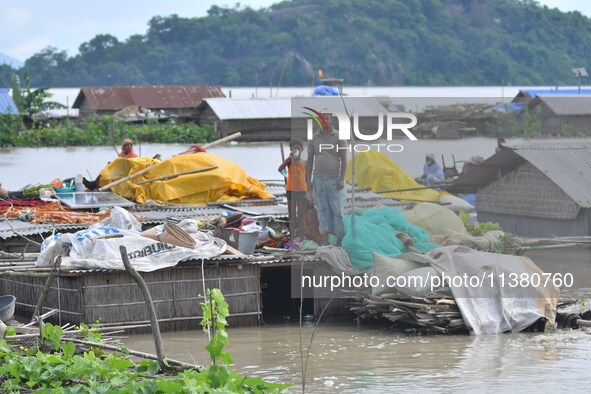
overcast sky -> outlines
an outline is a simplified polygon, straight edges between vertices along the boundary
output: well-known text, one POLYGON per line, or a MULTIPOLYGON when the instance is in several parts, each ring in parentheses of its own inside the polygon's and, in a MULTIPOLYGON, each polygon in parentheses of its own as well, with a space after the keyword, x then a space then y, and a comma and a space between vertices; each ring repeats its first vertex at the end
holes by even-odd
MULTIPOLYGON (((94 0, 90 1, 72 0, 25 0, 21 1, 9 0, 0 0, 0 52, 22 61, 49 45, 67 51, 70 56, 76 54, 80 44, 89 40, 98 34, 110 33, 123 41, 132 34, 145 34, 148 22, 155 15, 165 16, 175 14, 184 17, 204 16, 211 5, 216 4, 222 6, 234 4, 238 1, 186 0, 94 0)), ((587 16, 591 16, 591 0, 540 0, 539 3, 547 5, 552 8, 557 7, 564 11, 577 10, 587 16)), ((240 3, 256 9, 269 6, 278 0, 241 0, 240 3)))

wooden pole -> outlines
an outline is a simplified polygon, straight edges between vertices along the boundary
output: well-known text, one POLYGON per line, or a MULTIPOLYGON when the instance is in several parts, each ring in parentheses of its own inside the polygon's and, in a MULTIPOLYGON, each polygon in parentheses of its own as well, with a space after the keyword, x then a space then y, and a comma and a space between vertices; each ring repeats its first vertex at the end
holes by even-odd
POLYGON ((44 286, 40 295, 34 312, 32 317, 31 322, 35 321, 39 316, 41 314, 43 305, 47 297, 52 284, 55 278, 58 274, 59 270, 62 260, 62 256, 57 256, 54 261, 54 265, 50 275, 47 278, 44 286))
POLYGON ((129 180, 134 178, 147 172, 160 163, 155 163, 133 174, 127 176, 118 180, 108 184, 98 189, 98 191, 104 191, 129 180))
POLYGON ((168 175, 152 179, 141 181, 135 184, 140 185, 162 180, 172 179, 180 176, 198 173, 204 172, 216 169, 219 167, 215 166, 211 166, 209 167, 203 168, 195 170, 182 172, 180 173, 168 175))
POLYGON ((202 145, 202 148, 207 149, 208 149, 217 145, 234 140, 242 136, 241 132, 238 132, 222 138, 212 142, 202 145))
POLYGON ((163 348, 161 335, 155 310, 152 299, 146 284, 141 276, 133 267, 128 259, 126 247, 122 245, 119 248, 125 269, 134 280, 140 289, 145 301, 154 339, 157 357, 159 363, 162 370, 166 370, 168 369, 164 362, 165 357, 163 348))
POLYGON ((413 191, 420 190, 437 188, 450 186, 454 184, 452 183, 443 183, 443 184, 428 186, 424 186, 411 188, 397 189, 386 190, 376 191, 374 192, 379 194, 382 193, 391 193, 400 192, 413 191))
MULTIPOLYGON (((281 154, 282 164, 285 160, 285 155, 283 142, 280 142, 280 146, 281 154)), ((283 176, 284 180, 284 184, 287 185, 287 178, 284 174, 283 176)))
MULTIPOLYGON (((107 350, 116 351, 121 351, 121 347, 107 344, 103 343, 98 343, 87 341, 82 340, 74 338, 67 338, 67 340, 84 345, 94 347, 103 348, 107 350)), ((172 359, 166 359, 169 364, 177 366, 183 369, 194 369, 198 371, 203 367, 195 365, 172 359)), ((125 352, 131 355, 148 359, 159 361, 158 356, 149 353, 141 352, 129 349, 126 349, 125 352)))

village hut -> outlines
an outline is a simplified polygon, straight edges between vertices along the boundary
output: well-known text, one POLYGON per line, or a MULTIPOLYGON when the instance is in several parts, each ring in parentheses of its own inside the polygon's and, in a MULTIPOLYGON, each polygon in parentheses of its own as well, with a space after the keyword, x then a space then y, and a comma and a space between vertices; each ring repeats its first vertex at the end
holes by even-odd
POLYGON ((538 94, 535 99, 528 104, 528 109, 533 113, 539 109, 539 114, 541 122, 541 133, 545 135, 555 135, 553 136, 578 134, 591 135, 591 95, 579 95, 575 94, 571 95, 552 95, 538 94))
POLYGON ((298 97, 291 99, 242 99, 216 98, 204 99, 199 109, 199 124, 206 124, 213 125, 219 136, 223 137, 238 132, 242 132, 242 141, 284 141, 292 138, 305 139, 307 115, 305 107, 313 108, 319 111, 340 112, 348 112, 350 116, 358 115, 360 129, 375 133, 378 123, 378 115, 385 114, 386 110, 377 98, 367 97, 298 97))
POLYGON ((80 118, 92 115, 112 115, 126 108, 133 107, 140 109, 147 109, 153 112, 171 114, 181 118, 194 118, 197 112, 197 108, 205 97, 224 97, 220 86, 112 86, 108 87, 82 87, 72 107, 78 109, 80 118))
POLYGON ((517 94, 512 100, 512 103, 524 103, 528 104, 532 101, 539 95, 549 96, 550 95, 591 95, 591 89, 537 89, 521 89, 517 94))
POLYGON ((291 125, 291 108, 290 99, 241 99, 219 98, 205 98, 198 109, 198 122, 202 125, 213 125, 220 138, 241 131, 243 140, 252 141, 289 140, 291 125))
POLYGON ((503 229, 520 236, 591 236, 591 141, 573 143, 533 143, 505 146, 481 164, 472 168, 466 173, 460 176, 451 190, 455 192, 476 193, 476 207, 479 222, 491 221, 499 223, 503 229))

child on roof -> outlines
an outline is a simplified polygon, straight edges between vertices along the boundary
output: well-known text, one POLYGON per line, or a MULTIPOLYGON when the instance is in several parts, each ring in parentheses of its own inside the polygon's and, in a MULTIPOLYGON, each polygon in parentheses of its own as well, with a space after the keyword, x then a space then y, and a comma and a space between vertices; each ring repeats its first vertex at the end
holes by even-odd
POLYGON ((283 172, 286 167, 288 168, 288 176, 286 188, 288 203, 290 226, 290 242, 293 249, 294 242, 299 235, 301 241, 304 235, 304 211, 307 200, 306 167, 306 161, 301 158, 303 147, 302 142, 293 140, 290 145, 291 150, 290 154, 278 168, 278 172, 283 172))

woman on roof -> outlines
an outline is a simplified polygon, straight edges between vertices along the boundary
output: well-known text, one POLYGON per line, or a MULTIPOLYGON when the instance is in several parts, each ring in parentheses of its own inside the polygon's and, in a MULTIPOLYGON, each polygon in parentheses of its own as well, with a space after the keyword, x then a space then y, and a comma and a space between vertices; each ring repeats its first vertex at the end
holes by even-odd
POLYGON ((131 139, 125 139, 122 144, 121 151, 121 152, 118 156, 118 157, 123 158, 137 158, 138 156, 133 150, 133 143, 131 139))

